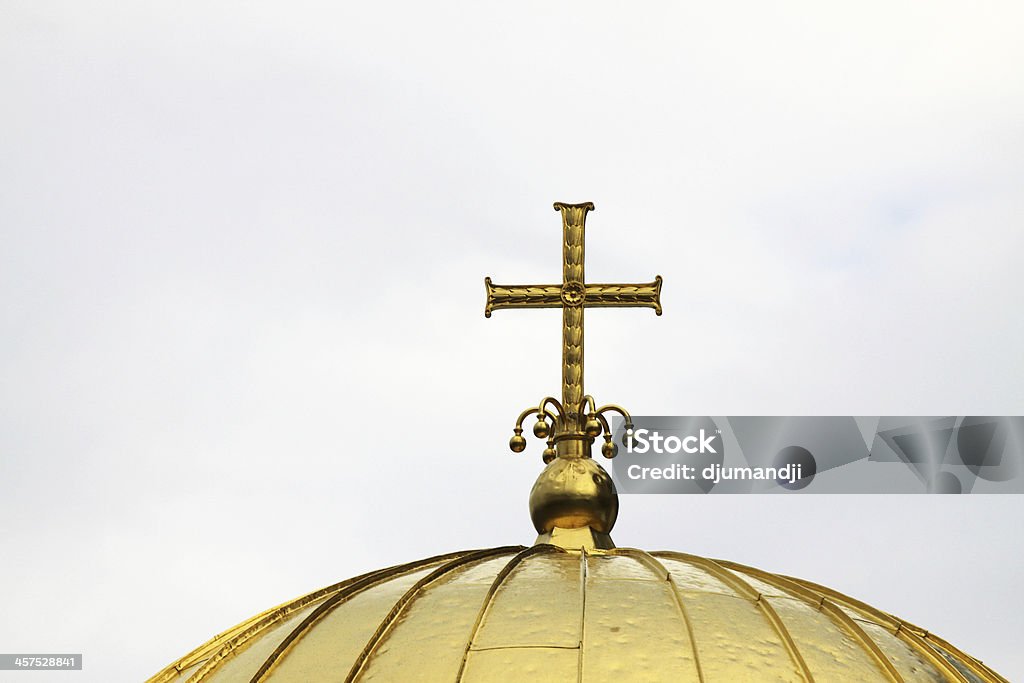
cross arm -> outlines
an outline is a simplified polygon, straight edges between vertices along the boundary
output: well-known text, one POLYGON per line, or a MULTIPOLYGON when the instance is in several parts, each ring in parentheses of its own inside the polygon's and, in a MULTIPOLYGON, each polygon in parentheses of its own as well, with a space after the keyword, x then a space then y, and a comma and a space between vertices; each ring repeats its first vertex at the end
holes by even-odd
POLYGON ((584 306, 589 307, 644 307, 653 308, 658 316, 662 315, 662 309, 660 299, 662 280, 661 276, 657 276, 654 282, 640 284, 587 284, 585 287, 584 306))
POLYGON ((489 318, 494 310, 513 308, 553 308, 562 306, 561 293, 562 285, 494 285, 489 277, 485 279, 487 297, 485 308, 485 317, 489 318))

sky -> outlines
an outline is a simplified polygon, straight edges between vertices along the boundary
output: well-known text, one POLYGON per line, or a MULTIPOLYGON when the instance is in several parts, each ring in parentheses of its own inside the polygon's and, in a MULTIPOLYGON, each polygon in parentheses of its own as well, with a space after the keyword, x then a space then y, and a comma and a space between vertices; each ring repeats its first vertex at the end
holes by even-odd
MULTIPOLYGON (((559 282, 561 226, 552 201, 596 203, 587 223, 587 279, 600 282, 644 282, 663 275, 663 317, 641 309, 587 312, 586 389, 598 399, 651 415, 1024 415, 1023 254, 1024 250, 1024 11, 1016 2, 540 3, 0 2, 0 544, 0 652, 83 652, 85 669, 79 674, 9 674, 9 680, 142 680, 209 638, 266 608, 361 572, 448 551, 534 541, 525 501, 542 464, 539 443, 514 456, 506 444, 518 412, 559 388, 559 311, 500 311, 485 320, 483 277, 502 283, 559 282)), ((620 546, 678 550, 742 563, 828 585, 935 632, 1013 680, 1024 678, 1021 496, 633 496, 623 496, 614 538, 620 546)))

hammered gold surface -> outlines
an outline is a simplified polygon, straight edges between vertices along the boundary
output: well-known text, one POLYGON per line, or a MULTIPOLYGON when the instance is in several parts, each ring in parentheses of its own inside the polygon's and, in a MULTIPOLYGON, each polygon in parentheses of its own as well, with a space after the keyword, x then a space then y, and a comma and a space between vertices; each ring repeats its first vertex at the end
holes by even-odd
POLYGON ((752 681, 1003 683, 1005 679, 943 640, 876 609, 821 586, 731 563, 675 553, 651 553, 625 548, 590 553, 540 545, 458 553, 364 575, 268 611, 219 636, 150 679, 153 683, 184 680, 222 682, 412 681, 480 683, 502 681, 730 683, 752 681))

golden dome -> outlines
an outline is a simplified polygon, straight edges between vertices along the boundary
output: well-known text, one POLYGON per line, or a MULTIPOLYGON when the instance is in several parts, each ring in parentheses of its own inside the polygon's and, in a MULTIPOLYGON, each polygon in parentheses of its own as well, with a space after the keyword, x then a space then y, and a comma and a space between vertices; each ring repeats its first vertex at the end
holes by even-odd
POLYGON ((616 681, 728 682, 747 681, 955 681, 975 683, 1006 680, 937 636, 865 604, 818 585, 732 563, 673 552, 647 552, 631 549, 573 551, 545 543, 526 548, 516 546, 454 553, 373 572, 324 588, 261 614, 216 637, 150 679, 151 683, 178 681, 240 682, 381 681, 616 681))

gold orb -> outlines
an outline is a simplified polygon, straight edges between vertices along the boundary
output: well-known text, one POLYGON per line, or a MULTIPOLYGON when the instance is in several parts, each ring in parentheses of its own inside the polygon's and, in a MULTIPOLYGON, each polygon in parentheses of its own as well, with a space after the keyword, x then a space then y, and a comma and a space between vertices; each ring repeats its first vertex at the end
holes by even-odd
POLYGON ((602 454, 606 459, 611 459, 617 456, 618 450, 618 446, 608 439, 602 446, 601 450, 602 454))
POLYGON ((549 426, 545 421, 541 419, 536 422, 533 428, 533 432, 536 437, 542 439, 546 438, 549 434, 549 426))
POLYGON ((606 471, 591 458, 562 458, 554 458, 539 476, 531 491, 529 503, 531 518, 538 533, 548 533, 554 528, 571 529, 587 527, 602 533, 609 533, 614 525, 618 511, 618 498, 614 484, 606 471))
POLYGON ((509 446, 512 451, 519 454, 525 450, 527 443, 525 437, 519 434, 517 434, 510 438, 509 446))
POLYGON ((596 417, 589 417, 585 424, 584 430, 587 435, 591 437, 595 437, 600 435, 602 431, 602 425, 596 417))
POLYGON ((557 456, 556 451, 552 448, 549 447, 544 450, 542 455, 543 463, 547 464, 554 460, 557 456))

